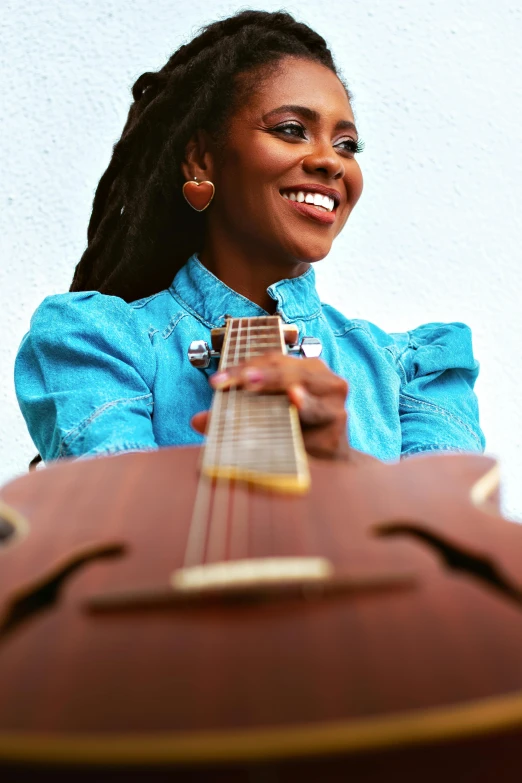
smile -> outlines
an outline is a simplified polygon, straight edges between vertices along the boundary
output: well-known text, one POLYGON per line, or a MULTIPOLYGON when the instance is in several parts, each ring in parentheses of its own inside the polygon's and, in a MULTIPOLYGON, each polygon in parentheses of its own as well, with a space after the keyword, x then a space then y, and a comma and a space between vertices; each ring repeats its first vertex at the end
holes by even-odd
POLYGON ((320 207, 331 213, 335 206, 334 199, 316 192, 307 192, 299 191, 297 192, 285 192, 282 194, 284 198, 294 202, 312 204, 315 206, 320 207))
POLYGON ((325 225, 332 225, 335 221, 336 208, 339 204, 340 196, 336 191, 332 191, 332 196, 307 188, 306 190, 297 188, 293 190, 288 189, 280 192, 281 197, 286 200, 289 206, 308 218, 325 225))

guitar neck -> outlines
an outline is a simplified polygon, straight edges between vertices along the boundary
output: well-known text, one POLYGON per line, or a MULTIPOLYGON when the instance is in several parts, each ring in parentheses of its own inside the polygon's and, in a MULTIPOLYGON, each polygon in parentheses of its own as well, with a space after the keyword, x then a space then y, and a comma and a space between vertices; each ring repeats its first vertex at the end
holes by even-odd
MULTIPOLYGON (((215 392, 206 444, 204 448, 202 470, 208 476, 247 482, 252 485, 288 492, 304 492, 309 486, 308 468, 297 411, 285 394, 261 394, 234 389, 215 392)), ((282 322, 278 316, 264 316, 255 318, 228 318, 219 368, 223 370, 268 352, 286 352, 282 322)))

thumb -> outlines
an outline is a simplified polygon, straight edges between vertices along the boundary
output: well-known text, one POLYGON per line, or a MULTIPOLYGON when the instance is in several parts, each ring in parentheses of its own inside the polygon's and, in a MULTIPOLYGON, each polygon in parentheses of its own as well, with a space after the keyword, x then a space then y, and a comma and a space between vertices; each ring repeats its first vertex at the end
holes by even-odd
POLYGON ((203 411, 194 415, 191 420, 191 425, 195 431, 205 436, 209 420, 209 411, 203 411))

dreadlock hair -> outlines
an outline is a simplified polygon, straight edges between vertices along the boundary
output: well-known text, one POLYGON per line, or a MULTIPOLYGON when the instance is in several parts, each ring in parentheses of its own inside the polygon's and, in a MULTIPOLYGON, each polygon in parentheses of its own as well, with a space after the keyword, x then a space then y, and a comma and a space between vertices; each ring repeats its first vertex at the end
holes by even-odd
POLYGON ((204 235, 204 216, 192 210, 182 196, 183 178, 181 168, 188 142, 199 128, 218 137, 238 100, 238 92, 245 95, 245 85, 239 76, 289 55, 315 60, 337 73, 330 51, 323 38, 287 13, 273 13, 248 10, 207 26, 189 43, 180 47, 159 71, 142 73, 132 88, 133 101, 121 138, 114 146, 111 160, 97 187, 88 229, 88 245, 75 270, 70 291, 98 290, 103 293, 120 296, 128 302, 157 293, 170 285, 175 274, 192 254, 201 249, 204 235))

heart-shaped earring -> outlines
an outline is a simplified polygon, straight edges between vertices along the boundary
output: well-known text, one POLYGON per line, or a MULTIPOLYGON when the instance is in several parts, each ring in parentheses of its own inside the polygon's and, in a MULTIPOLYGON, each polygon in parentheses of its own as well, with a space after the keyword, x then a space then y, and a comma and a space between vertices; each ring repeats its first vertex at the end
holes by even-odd
POLYGON ((201 212, 207 208, 213 199, 215 191, 215 185, 210 181, 204 181, 198 182, 195 177, 193 181, 189 181, 185 182, 182 189, 184 197, 188 204, 196 211, 201 212))

